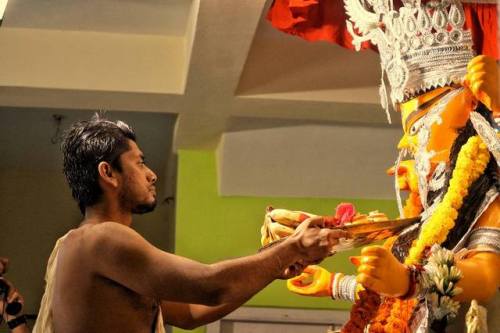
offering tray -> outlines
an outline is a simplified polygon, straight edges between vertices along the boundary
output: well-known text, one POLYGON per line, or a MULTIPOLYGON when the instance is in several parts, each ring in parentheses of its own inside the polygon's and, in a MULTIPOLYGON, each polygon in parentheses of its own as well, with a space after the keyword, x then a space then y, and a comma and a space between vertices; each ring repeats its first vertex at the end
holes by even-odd
POLYGON ((344 230, 349 233, 349 238, 343 239, 339 239, 339 244, 335 245, 332 250, 336 252, 348 250, 372 243, 377 241, 384 240, 398 234, 407 227, 420 221, 420 217, 414 217, 412 218, 398 219, 374 222, 370 221, 369 222, 353 223, 338 227, 338 229, 344 230))
MULTIPOLYGON (((349 237, 339 239, 339 243, 332 248, 332 252, 336 252, 350 250, 365 245, 378 241, 383 240, 398 234, 407 227, 420 221, 420 217, 412 217, 414 218, 397 219, 393 220, 377 221, 378 222, 371 221, 355 223, 350 223, 340 226, 330 227, 333 229, 338 229, 346 231, 349 235, 349 237)), ((263 250, 279 243, 286 239, 288 237, 284 237, 262 246, 259 251, 263 250)))

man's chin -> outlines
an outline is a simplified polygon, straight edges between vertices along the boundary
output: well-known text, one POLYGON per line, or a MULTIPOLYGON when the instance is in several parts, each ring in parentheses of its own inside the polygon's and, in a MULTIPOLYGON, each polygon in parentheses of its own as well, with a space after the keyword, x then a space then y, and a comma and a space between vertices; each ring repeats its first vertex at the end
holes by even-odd
POLYGON ((151 212, 155 209, 157 203, 155 199, 152 203, 142 204, 140 204, 133 208, 132 211, 133 214, 143 214, 151 212))

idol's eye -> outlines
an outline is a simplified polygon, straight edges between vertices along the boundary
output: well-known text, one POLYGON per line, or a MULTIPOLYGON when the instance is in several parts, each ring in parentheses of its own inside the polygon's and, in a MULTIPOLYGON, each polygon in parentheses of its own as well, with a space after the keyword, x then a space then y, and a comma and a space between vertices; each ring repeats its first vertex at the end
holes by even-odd
POLYGON ((413 123, 408 132, 409 135, 412 136, 416 135, 421 128, 424 122, 424 118, 426 117, 422 117, 413 123))

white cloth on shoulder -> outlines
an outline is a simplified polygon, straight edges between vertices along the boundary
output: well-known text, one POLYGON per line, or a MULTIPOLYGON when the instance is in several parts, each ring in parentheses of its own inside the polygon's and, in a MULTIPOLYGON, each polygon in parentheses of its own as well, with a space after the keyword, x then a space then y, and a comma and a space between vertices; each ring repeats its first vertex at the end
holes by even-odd
MULTIPOLYGON (((57 240, 56 244, 49 258, 45 278, 46 285, 44 294, 42 298, 37 320, 33 328, 32 333, 55 333, 53 322, 52 309, 52 296, 54 291, 55 281, 55 276, 57 264, 57 256, 60 248, 64 240, 68 234, 67 234, 57 240)), ((161 309, 159 307, 158 311, 154 333, 165 333, 165 331, 161 309)))

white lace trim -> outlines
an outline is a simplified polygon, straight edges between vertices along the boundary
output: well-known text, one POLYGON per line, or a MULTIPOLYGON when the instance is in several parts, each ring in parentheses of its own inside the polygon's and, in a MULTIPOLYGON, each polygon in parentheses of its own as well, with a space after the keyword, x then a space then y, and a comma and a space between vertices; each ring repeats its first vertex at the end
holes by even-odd
MULTIPOLYGON (((457 0, 430 1, 423 3, 419 0, 403 0, 403 6, 395 11, 392 0, 344 0, 347 16, 347 29, 353 37, 353 44, 358 51, 364 41, 369 41, 378 47, 381 60, 382 73, 386 76, 391 89, 390 96, 393 105, 399 103, 424 92, 435 88, 455 84, 460 84, 466 73, 467 64, 474 56, 472 35, 470 31, 464 29, 465 15, 461 2, 457 0)), ((388 104, 386 100, 386 81, 382 79, 380 91, 382 105, 388 111, 388 104)))

